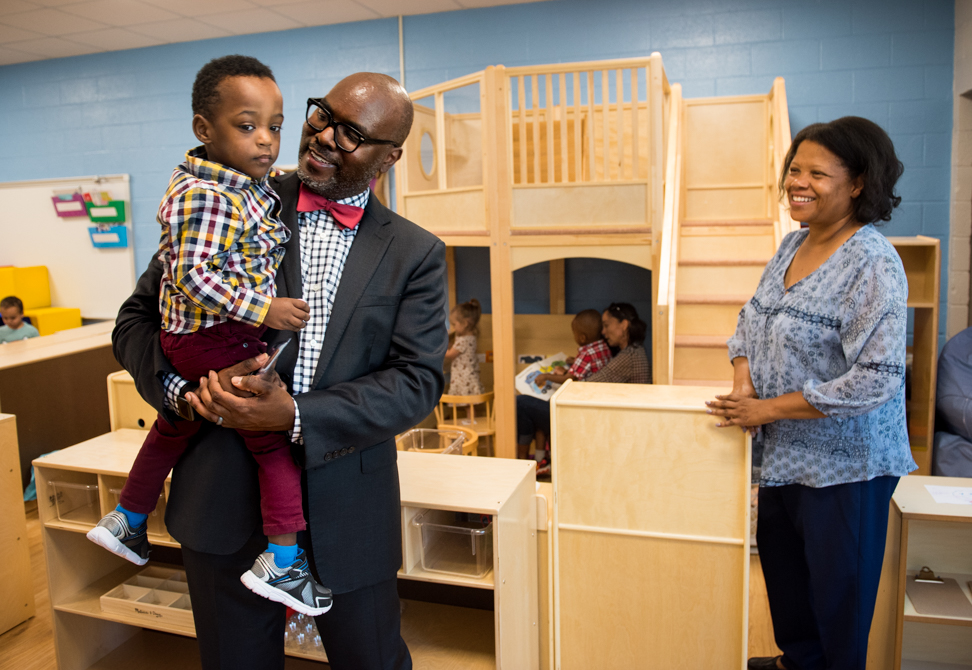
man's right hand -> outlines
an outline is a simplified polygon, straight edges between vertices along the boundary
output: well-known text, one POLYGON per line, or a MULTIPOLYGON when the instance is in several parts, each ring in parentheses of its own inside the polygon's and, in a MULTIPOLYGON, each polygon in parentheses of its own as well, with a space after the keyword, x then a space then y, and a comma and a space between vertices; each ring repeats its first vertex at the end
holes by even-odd
POLYGON ((240 389, 233 385, 231 380, 235 377, 246 376, 260 369, 267 361, 269 357, 265 352, 255 357, 246 360, 217 372, 220 385, 226 392, 242 398, 251 397, 253 394, 246 390, 240 389))
MULTIPOLYGON (((308 304, 304 300, 290 298, 278 297, 271 299, 269 310, 263 323, 269 327, 278 330, 299 331, 305 327, 310 315, 308 304)), ((224 389, 230 389, 233 385, 224 385, 224 389)))

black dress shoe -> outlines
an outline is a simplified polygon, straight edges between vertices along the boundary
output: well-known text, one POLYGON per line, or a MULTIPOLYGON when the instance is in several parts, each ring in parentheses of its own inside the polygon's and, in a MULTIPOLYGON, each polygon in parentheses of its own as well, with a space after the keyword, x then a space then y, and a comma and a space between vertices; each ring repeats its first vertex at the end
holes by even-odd
POLYGON ((747 664, 747 670, 778 670, 777 660, 782 657, 779 656, 774 657, 757 657, 749 658, 747 664))

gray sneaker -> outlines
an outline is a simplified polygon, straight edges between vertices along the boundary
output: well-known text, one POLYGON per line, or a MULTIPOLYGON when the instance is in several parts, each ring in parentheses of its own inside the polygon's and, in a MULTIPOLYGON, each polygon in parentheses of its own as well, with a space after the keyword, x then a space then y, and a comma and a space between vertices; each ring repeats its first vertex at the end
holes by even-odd
POLYGON ((311 616, 318 616, 328 611, 332 605, 332 595, 330 590, 318 584, 310 572, 304 551, 300 550, 294 563, 285 568, 278 568, 275 563, 273 554, 268 551, 258 556, 252 568, 241 576, 242 583, 253 592, 273 601, 282 603, 298 612, 311 616))
POLYGON ((148 523, 143 523, 139 527, 132 529, 125 514, 114 509, 104 516, 95 527, 85 535, 90 540, 119 556, 124 558, 137 565, 144 565, 148 560, 150 548, 146 533, 148 523))

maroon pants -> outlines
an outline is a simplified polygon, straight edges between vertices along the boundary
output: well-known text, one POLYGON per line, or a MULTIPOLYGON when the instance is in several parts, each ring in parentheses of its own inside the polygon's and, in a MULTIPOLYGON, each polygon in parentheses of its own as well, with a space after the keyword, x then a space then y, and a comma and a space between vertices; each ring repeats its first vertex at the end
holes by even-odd
MULTIPOLYGON (((257 462, 264 533, 269 536, 296 532, 307 528, 302 511, 300 471, 291 457, 288 438, 283 433, 237 430, 257 462)), ((264 352, 267 344, 259 339, 265 328, 230 321, 189 334, 176 335, 162 332, 161 340, 163 351, 181 376, 189 380, 196 380, 207 375, 210 370, 218 371, 264 352)), ((167 476, 202 425, 202 421, 190 422, 181 420, 172 425, 159 414, 139 452, 120 497, 120 505, 131 512, 150 514, 155 507, 167 476)))

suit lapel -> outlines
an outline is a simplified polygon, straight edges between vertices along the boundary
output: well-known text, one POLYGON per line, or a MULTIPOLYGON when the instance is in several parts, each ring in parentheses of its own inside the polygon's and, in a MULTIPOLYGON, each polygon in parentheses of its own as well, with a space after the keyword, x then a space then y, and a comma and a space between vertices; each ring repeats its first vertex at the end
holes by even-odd
POLYGON ((272 181, 273 188, 281 198, 282 206, 280 215, 282 220, 291 232, 290 239, 284 246, 286 251, 277 280, 277 295, 284 297, 303 298, 300 264, 300 241, 299 228, 296 207, 300 182, 295 173, 291 173, 272 181))
POLYGON ((391 241, 391 236, 385 226, 390 220, 387 209, 379 203, 377 197, 372 193, 345 263, 311 387, 316 387, 331 360, 344 333, 359 300, 377 268, 391 241))

